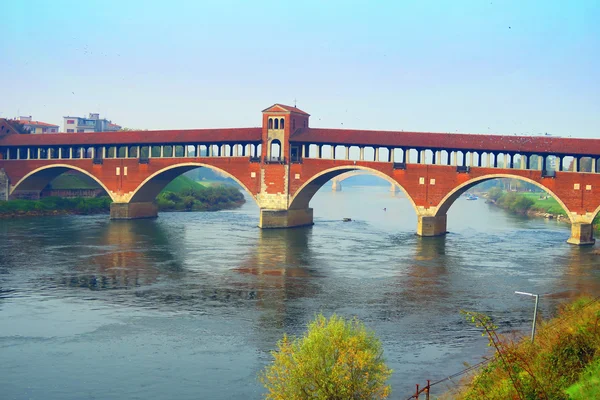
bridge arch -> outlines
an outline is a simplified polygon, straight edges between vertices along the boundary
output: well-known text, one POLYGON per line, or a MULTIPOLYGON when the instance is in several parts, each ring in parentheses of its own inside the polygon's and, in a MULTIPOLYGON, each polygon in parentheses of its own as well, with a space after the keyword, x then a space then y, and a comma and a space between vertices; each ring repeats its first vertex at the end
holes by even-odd
POLYGON ((115 199, 112 193, 100 179, 84 169, 72 165, 64 164, 53 164, 40 167, 31 171, 21 178, 10 190, 10 194, 12 194, 19 190, 26 191, 37 191, 41 192, 53 179, 66 172, 72 170, 77 171, 91 178, 103 188, 111 199, 114 201, 115 199))
POLYGON ((401 189, 418 215, 418 210, 414 200, 403 186, 391 177, 375 169, 363 166, 353 165, 346 165, 325 170, 313 176, 299 188, 296 191, 291 198, 289 209, 304 209, 308 208, 309 202, 319 189, 330 180, 335 177, 349 172, 358 171, 363 171, 383 179, 401 189))
POLYGON ((247 193, 251 195, 252 199, 257 202, 256 196, 236 177, 227 171, 209 164, 194 162, 171 165, 156 172, 147 177, 135 190, 131 195, 129 203, 146 202, 152 202, 165 187, 174 179, 180 175, 191 170, 201 167, 212 169, 236 181, 247 193))
MULTIPOLYGON (((492 174, 490 175, 486 175, 474 178, 461 184, 448 193, 439 203, 436 211, 435 216, 445 215, 454 202, 464 193, 472 187, 489 180, 503 178, 520 180, 534 185, 549 193, 559 204, 565 211, 569 218, 570 222, 574 222, 570 211, 563 202, 552 190, 536 181, 530 179, 519 175, 507 174, 492 174)), ((596 211, 596 212, 600 211, 600 206, 596 211)))

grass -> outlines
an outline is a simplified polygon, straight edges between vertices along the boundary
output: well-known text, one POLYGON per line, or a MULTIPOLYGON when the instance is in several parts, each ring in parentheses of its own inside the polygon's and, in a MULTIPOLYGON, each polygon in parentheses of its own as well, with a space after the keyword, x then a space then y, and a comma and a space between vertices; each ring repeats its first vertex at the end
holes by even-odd
POLYGON ((89 189, 94 189, 102 187, 91 178, 83 174, 79 173, 64 173, 59 176, 53 180, 50 184, 51 188, 57 190, 66 190, 89 189))
POLYGON ((183 175, 176 178, 172 181, 163 189, 162 193, 169 192, 179 193, 185 190, 199 190, 206 186, 183 175))
POLYGON ((541 323, 536 335, 535 343, 531 343, 529 337, 516 338, 497 334, 496 328, 488 317, 475 313, 467 313, 476 317, 471 320, 487 332, 490 343, 496 350, 491 362, 472 376, 461 391, 452 397, 458 399, 559 399, 569 399, 571 395, 576 399, 587 399, 600 398, 598 380, 600 373, 600 303, 598 299, 580 298, 569 304, 563 306, 556 318, 541 323))
POLYGON ((531 208, 544 211, 551 214, 562 215, 566 216, 567 214, 558 202, 550 195, 544 192, 538 193, 525 192, 519 194, 532 200, 534 203, 531 208), (544 199, 540 199, 540 197, 547 197, 544 199))
POLYGON ((600 359, 597 359, 595 362, 588 366, 582 374, 578 382, 569 387, 566 392, 570 397, 573 400, 600 399, 600 359))

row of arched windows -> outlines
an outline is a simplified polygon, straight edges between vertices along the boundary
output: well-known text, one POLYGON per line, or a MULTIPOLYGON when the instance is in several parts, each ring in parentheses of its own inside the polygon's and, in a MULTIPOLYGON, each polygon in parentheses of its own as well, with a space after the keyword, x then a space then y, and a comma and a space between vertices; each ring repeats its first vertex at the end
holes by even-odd
POLYGON ((285 124, 284 119, 285 118, 269 118, 268 123, 268 129, 284 129, 285 124))

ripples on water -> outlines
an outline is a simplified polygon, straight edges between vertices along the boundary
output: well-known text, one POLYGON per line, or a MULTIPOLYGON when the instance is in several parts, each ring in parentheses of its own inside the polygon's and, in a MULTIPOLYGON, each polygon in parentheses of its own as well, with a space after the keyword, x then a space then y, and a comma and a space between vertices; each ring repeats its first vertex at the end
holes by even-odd
POLYGON ((503 330, 528 330, 534 303, 513 294, 515 290, 553 294, 541 299, 542 314, 551 314, 558 303, 582 292, 597 294, 600 281, 598 263, 591 249, 566 245, 569 227, 552 221, 520 219, 478 202, 458 201, 449 212, 448 235, 443 238, 420 238, 414 235, 417 220, 406 198, 391 196, 385 188, 346 189, 336 194, 323 189, 314 199, 315 227, 266 231, 257 230, 258 210, 251 200, 240 210, 211 213, 163 213, 158 220, 108 221, 107 216, 64 216, 0 221, 0 386, 5 399, 64 399, 161 398, 198 399, 260 398, 262 389, 255 376, 270 358, 269 353, 283 333, 300 334, 317 311, 359 317, 382 338, 386 359, 395 372, 391 380, 396 398, 409 394, 416 383, 439 379, 463 368, 463 362, 477 362, 486 350, 485 339, 461 318, 459 309, 482 311, 494 317, 503 330), (343 223, 342 217, 351 217, 353 222, 343 223))

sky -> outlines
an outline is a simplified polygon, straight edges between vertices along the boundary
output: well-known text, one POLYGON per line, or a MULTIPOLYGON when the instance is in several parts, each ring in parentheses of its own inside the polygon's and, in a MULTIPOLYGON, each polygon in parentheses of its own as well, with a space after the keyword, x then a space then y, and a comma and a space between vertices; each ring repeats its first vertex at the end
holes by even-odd
POLYGON ((248 127, 261 125, 261 111, 274 103, 293 104, 311 114, 310 126, 332 128, 537 135, 546 133, 567 137, 600 137, 600 0, 555 1, 474 1, 466 0, 324 1, 232 1, 228 0, 176 1, 125 1, 3 0, 0 36, 0 118, 32 115, 33 119, 62 125, 62 116, 85 116, 94 111, 122 126, 143 129, 166 129, 248 127))

